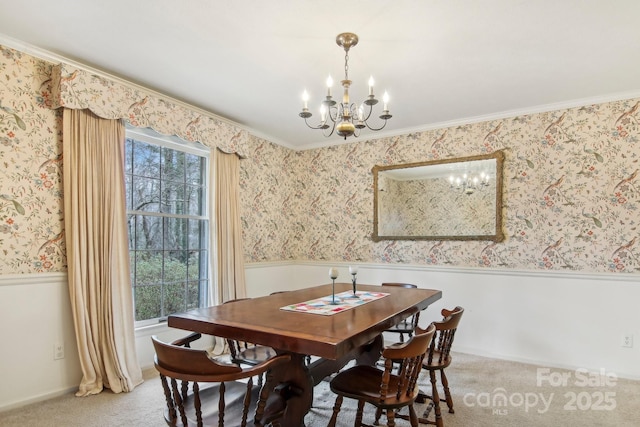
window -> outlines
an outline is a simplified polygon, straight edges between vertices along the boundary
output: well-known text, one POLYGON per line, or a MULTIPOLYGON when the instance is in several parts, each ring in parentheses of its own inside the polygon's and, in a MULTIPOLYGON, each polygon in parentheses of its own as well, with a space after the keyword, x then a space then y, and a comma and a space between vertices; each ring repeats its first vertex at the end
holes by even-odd
POLYGON ((170 314, 200 307, 206 302, 209 283, 208 223, 207 194, 208 152, 185 142, 178 144, 167 138, 159 138, 127 131, 125 169, 131 278, 136 321, 139 326, 164 320, 170 314))

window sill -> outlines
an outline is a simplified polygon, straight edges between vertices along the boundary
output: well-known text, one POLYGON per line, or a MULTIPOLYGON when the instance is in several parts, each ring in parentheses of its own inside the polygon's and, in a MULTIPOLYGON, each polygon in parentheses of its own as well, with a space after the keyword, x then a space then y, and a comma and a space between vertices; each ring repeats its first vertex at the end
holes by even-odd
POLYGON ((153 335, 156 335, 169 330, 169 328, 166 322, 160 322, 156 324, 142 326, 135 329, 135 337, 138 338, 149 337, 153 335))

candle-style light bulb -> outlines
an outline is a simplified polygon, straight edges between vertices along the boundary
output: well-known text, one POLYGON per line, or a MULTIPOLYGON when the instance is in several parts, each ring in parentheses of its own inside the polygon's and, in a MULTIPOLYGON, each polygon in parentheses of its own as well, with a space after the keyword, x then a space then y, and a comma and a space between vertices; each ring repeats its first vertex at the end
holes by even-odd
POLYGON ((309 96, 308 92, 305 89, 302 96, 303 102, 303 108, 306 109, 308 108, 308 104, 309 96))
POLYGON ((369 91, 369 95, 373 95, 373 92, 374 80, 372 76, 371 75, 368 81, 369 91))
POLYGON ((333 80, 331 76, 329 75, 326 81, 327 87, 327 96, 330 97, 331 95, 331 89, 333 85, 333 80))
POLYGON ((320 112, 322 124, 326 122, 326 108, 324 104, 323 103, 320 107, 320 112))
POLYGON ((386 90, 383 96, 383 110, 388 111, 388 107, 389 97, 388 92, 387 94, 386 90))

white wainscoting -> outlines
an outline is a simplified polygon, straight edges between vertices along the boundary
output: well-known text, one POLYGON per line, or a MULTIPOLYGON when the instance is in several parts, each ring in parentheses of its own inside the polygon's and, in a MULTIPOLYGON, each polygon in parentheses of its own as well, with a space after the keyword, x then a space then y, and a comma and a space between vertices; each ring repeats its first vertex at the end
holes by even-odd
MULTIPOLYGON (((423 288, 439 289, 443 291, 442 299, 427 309, 421 316, 421 325, 440 318, 440 309, 461 305, 466 309, 454 345, 454 351, 537 364, 544 366, 573 369, 582 368, 595 371, 602 369, 625 378, 640 379, 640 276, 636 274, 593 274, 562 272, 542 272, 487 269, 472 269, 374 264, 359 264, 358 283, 377 284, 387 281, 415 283, 423 288), (621 343, 623 334, 633 334, 635 339, 633 348, 622 348, 621 343)), ((247 264, 247 280, 250 296, 266 295, 272 291, 298 288, 331 282, 328 276, 328 267, 338 267, 340 275, 337 281, 350 282, 347 263, 300 263, 247 264)))
MULTIPOLYGON (((443 290, 443 298, 427 309, 421 316, 423 326, 437 317, 441 308, 462 305, 465 311, 455 343, 455 351, 570 369, 583 368, 595 371, 602 369, 626 378, 640 379, 640 275, 529 272, 481 269, 438 268, 376 264, 359 264, 358 282, 370 284, 394 281, 415 283, 421 287, 443 290), (622 348, 621 343, 623 334, 633 334, 634 348, 622 348)), ((56 396, 76 389, 81 378, 65 274, 0 275, 0 339, 3 344, 0 353, 0 376, 4 385, 0 389, 0 411, 56 396), (53 360, 54 345, 57 341, 65 344, 65 359, 53 360)), ((350 282, 347 263, 302 262, 250 263, 246 267, 248 295, 252 297, 262 296, 278 290, 291 290, 330 282, 328 275, 329 266, 339 267, 339 281, 350 282)), ((153 352, 150 337, 153 333, 167 340, 185 333, 159 325, 135 331, 138 359, 143 370, 153 366, 153 352)))
POLYGON ((0 376, 2 383, 0 390, 0 411, 53 397, 76 389, 81 378, 67 284, 66 274, 60 273, 46 274, 0 275, 0 339, 2 346, 0 353, 0 376), (54 361, 54 347, 56 343, 64 343, 65 357, 54 361))

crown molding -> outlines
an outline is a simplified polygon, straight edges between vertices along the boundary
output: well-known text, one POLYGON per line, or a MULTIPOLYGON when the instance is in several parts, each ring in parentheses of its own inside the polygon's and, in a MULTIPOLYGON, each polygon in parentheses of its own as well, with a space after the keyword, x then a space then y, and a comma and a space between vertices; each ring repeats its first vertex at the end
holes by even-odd
POLYGON ((165 100, 191 110, 195 112, 242 129, 253 135, 292 149, 292 145, 244 125, 187 102, 158 91, 154 90, 101 69, 95 68, 69 58, 10 37, 0 33, 0 45, 8 47, 29 55, 55 64, 62 63, 69 65, 81 70, 118 83, 132 89, 140 91, 165 100))
POLYGON ((82 70, 117 82, 130 87, 170 101, 199 113, 242 129, 254 136, 295 151, 303 151, 323 148, 366 141, 375 141, 383 138, 396 137, 409 134, 496 120, 502 120, 519 116, 549 112, 636 98, 640 98, 640 91, 621 92, 534 106, 477 116, 466 117, 453 120, 427 124, 415 127, 399 129, 392 131, 381 131, 372 136, 354 140, 330 140, 298 146, 260 131, 241 124, 184 101, 146 87, 100 69, 92 67, 63 56, 29 44, 0 33, 0 44, 14 49, 35 57, 55 63, 65 63, 82 70))
POLYGON ((408 128, 398 129, 394 131, 380 131, 370 138, 363 138, 359 140, 352 140, 337 142, 320 142, 306 145, 297 149, 301 151, 328 147, 332 146, 352 143, 356 143, 360 141, 372 141, 384 138, 395 137, 410 134, 467 125, 477 123, 508 119, 516 117, 582 107, 590 105, 640 98, 640 91, 631 91, 629 92, 623 92, 547 104, 505 111, 483 115, 461 118, 453 120, 427 124, 422 126, 408 128))

